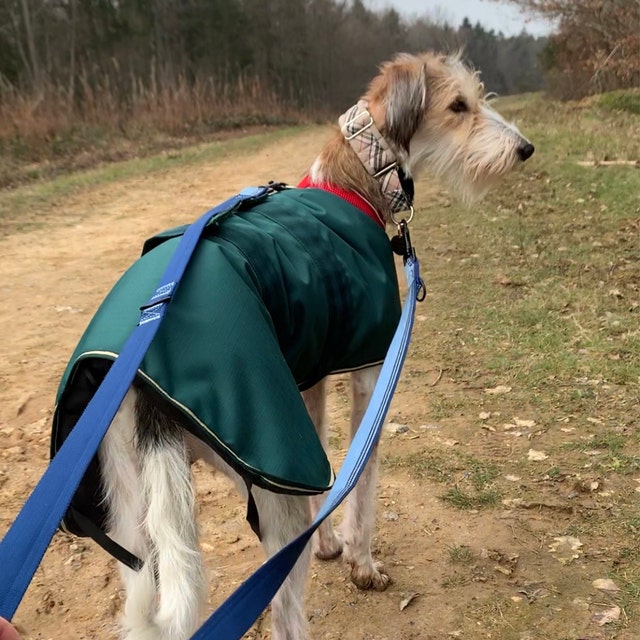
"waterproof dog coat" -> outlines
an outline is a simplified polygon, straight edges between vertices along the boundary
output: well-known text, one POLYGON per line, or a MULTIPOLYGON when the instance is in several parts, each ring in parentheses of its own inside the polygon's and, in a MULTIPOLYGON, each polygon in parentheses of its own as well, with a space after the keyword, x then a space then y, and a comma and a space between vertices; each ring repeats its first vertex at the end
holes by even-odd
MULTIPOLYGON (((399 293, 391 245, 384 231, 365 214, 336 195, 317 189, 288 189, 268 195, 258 203, 212 220, 199 243, 157 333, 139 369, 134 384, 145 387, 166 411, 223 457, 246 481, 274 491, 311 494, 325 491, 332 484, 333 473, 299 393, 331 373, 353 370, 383 361, 400 316, 399 293)), ((162 233, 146 241, 141 257, 125 272, 98 309, 70 359, 59 388, 54 413, 51 452, 55 455, 95 392, 140 317, 140 308, 154 291, 185 227, 162 233)), ((102 528, 106 523, 101 491, 99 461, 96 455, 76 494, 64 522, 66 528, 81 535, 86 532, 74 519, 74 511, 83 514, 102 528)))

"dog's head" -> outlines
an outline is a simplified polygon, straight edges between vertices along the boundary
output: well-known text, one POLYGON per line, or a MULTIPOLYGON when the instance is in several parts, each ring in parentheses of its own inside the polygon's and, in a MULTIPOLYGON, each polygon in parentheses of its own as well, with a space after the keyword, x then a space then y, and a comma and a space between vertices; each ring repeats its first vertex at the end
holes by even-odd
POLYGON ((426 53, 419 55, 401 54, 381 67, 381 73, 372 81, 365 97, 372 115, 384 137, 396 147, 400 162, 407 173, 413 175, 426 170, 440 177, 467 202, 481 198, 495 182, 533 154, 535 148, 519 131, 516 126, 507 122, 489 105, 478 73, 466 67, 458 54, 449 56, 426 53))

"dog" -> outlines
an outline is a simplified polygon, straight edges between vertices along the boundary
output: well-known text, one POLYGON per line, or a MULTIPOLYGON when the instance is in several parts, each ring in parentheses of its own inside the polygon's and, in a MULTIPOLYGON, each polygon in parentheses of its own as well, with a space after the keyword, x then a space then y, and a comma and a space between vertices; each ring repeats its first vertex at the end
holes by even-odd
MULTIPOLYGON (((493 185, 534 153, 533 144, 488 105, 478 74, 464 65, 460 55, 401 54, 381 66, 362 98, 339 119, 340 127, 325 145, 298 189, 279 190, 253 213, 232 216, 218 225, 215 254, 236 253, 239 236, 258 238, 239 267, 229 268, 229 276, 246 284, 229 286, 210 314, 218 317, 218 306, 230 306, 231 320, 224 320, 223 331, 233 345, 224 344, 224 355, 199 354, 212 372, 224 360, 229 368, 207 388, 219 422, 229 404, 243 418, 243 437, 211 435, 209 442, 195 432, 190 416, 198 411, 174 401, 183 412, 171 412, 159 384, 142 378, 130 388, 98 452, 99 500, 106 512, 105 526, 115 542, 144 561, 142 568, 119 565, 126 590, 122 627, 126 640, 183 640, 190 637, 200 624, 206 592, 205 573, 200 550, 190 465, 199 458, 231 478, 254 508, 254 524, 269 557, 307 528, 323 501, 321 492, 332 483, 325 459, 319 460, 316 480, 287 491, 271 471, 263 482, 246 481, 251 467, 234 449, 263 436, 260 423, 287 422, 289 430, 310 418, 319 444, 327 448, 325 409, 326 374, 352 369, 351 433, 355 433, 369 401, 399 313, 399 301, 392 256, 385 230, 397 222, 399 213, 412 208, 412 177, 424 172, 444 180, 465 202, 477 201, 493 185), (264 278, 279 264, 296 260, 296 244, 308 225, 330 224, 330 231, 310 232, 312 248, 325 253, 292 270, 304 280, 303 287, 329 299, 332 318, 322 310, 309 312, 304 301, 290 304, 282 296, 293 296, 290 280, 264 291, 264 278), (374 319, 361 335, 351 317, 379 288, 385 301, 372 300, 374 319), (271 256, 271 237, 261 236, 263 226, 286 227, 288 249, 271 256), (351 234, 353 243, 364 242, 363 258, 342 259, 332 247, 351 234), (260 362, 246 363, 243 341, 267 350, 260 362), (243 380, 264 367, 263 381, 254 384, 243 380), (343 279, 350 270, 363 270, 362 282, 343 279), (248 283, 250 290, 235 307, 231 299, 248 283), (326 356, 325 343, 338 343, 339 356, 326 356), (330 212, 347 200, 343 218, 330 212), (249 409, 253 393, 259 395, 258 409, 249 409), (235 224, 240 230, 236 236, 224 229, 235 224), (279 218, 270 206, 287 209, 279 218), (329 212, 319 211, 319 202, 326 203, 329 212), (296 216, 299 207, 306 207, 304 216, 296 216), (351 260, 359 260, 357 268, 349 269, 351 260), (287 304, 287 313, 281 313, 280 304, 287 304)), ((351 579, 359 588, 382 590, 390 583, 384 567, 373 559, 370 547, 375 511, 376 457, 374 453, 348 501, 339 536, 328 519, 318 528, 312 550, 320 560, 343 556, 351 568, 351 579)), ((305 640, 310 636, 303 601, 304 583, 312 549, 307 549, 271 603, 272 640, 305 640)), ((246 454, 264 458, 265 465, 278 465, 279 443, 266 439, 246 454)), ((309 449, 286 458, 312 458, 313 438, 307 438, 309 449)), ((56 412, 69 412, 63 389, 56 412)), ((182 346, 162 366, 169 366, 185 352, 182 346)), ((75 368, 64 383, 70 387, 78 377, 75 368)), ((193 382, 185 394, 199 397, 193 382)))

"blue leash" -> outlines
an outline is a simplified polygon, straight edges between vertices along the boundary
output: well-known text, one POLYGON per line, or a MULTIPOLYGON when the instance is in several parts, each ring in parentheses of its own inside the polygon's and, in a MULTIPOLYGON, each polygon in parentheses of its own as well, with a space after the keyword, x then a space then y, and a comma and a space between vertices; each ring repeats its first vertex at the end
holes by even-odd
MULTIPOLYGON (((204 229, 214 216, 237 209, 244 202, 259 200, 270 191, 267 187, 246 189, 205 214, 187 229, 167 268, 155 293, 143 307, 139 322, 78 422, 58 452, 0 544, 0 564, 3 573, 0 582, 0 615, 11 620, 84 474, 122 401, 153 338, 204 229)), ((408 292, 399 324, 386 356, 371 400, 334 484, 311 527, 269 559, 223 603, 195 634, 193 640, 213 639, 239 640, 270 602, 292 568, 314 532, 325 518, 340 504, 355 485, 377 441, 396 386, 409 344, 416 302, 424 291, 419 272, 419 265, 411 246, 408 230, 403 221, 400 236, 405 245, 404 253, 408 292)))
POLYGON ((399 323, 383 364, 372 397, 332 488, 311 527, 273 556, 254 573, 219 607, 193 636, 191 640, 240 640, 273 598, 294 565, 315 531, 326 517, 332 513, 354 487, 364 468, 377 441, 394 392, 407 351, 413 324, 416 301, 422 297, 424 289, 419 273, 419 264, 412 251, 405 261, 405 272, 408 284, 408 292, 399 323))
POLYGON ((246 189, 208 212, 187 228, 161 280, 158 289, 143 308, 138 325, 131 334, 98 390, 35 488, 0 544, 0 615, 11 620, 53 536, 57 529, 86 470, 97 450, 134 377, 141 362, 158 329, 172 295, 175 291, 203 231, 213 217, 237 209, 243 203, 262 199, 270 190, 266 187, 246 189))

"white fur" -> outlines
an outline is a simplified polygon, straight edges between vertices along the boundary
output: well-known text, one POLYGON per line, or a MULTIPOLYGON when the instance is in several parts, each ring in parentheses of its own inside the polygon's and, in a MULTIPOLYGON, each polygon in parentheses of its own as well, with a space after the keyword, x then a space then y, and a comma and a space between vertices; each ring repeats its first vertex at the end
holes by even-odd
MULTIPOLYGON (((239 475, 207 446, 163 417, 157 418, 156 433, 170 434, 145 443, 146 431, 136 431, 136 391, 132 389, 127 395, 99 450, 112 537, 146 562, 140 573, 120 567, 127 594, 122 626, 125 640, 187 640, 199 625, 206 596, 205 572, 199 547, 190 463, 199 458, 229 476, 246 499, 248 490, 239 475)), ((405 162, 412 175, 423 169, 443 177, 467 199, 480 195, 495 180, 519 163, 518 152, 528 141, 485 102, 477 75, 463 66, 458 57, 426 55, 421 57, 403 56, 385 66, 370 90, 372 105, 384 114, 375 98, 382 89, 386 90, 386 117, 390 117, 399 138, 405 139, 408 127, 412 127, 405 162), (462 114, 451 108, 461 98, 469 105, 462 114), (413 72, 395 74, 394 64, 412 68, 413 72)), ((349 496, 340 533, 335 532, 329 518, 319 529, 314 541, 315 556, 326 560, 343 554, 350 566, 352 581, 361 588, 385 589, 390 579, 380 564, 374 561, 370 549, 375 516, 376 454, 375 450, 355 490, 349 496)), ((271 493, 254 487, 251 491, 259 513, 263 546, 267 555, 272 555, 305 529, 322 504, 323 497, 308 498, 271 493)), ((310 554, 307 550, 272 602, 271 640, 308 640, 308 631, 303 599, 305 578, 310 554)), ((367 406, 380 370, 377 366, 351 373, 352 394, 351 435, 355 433, 367 406)), ((325 413, 325 380, 303 393, 303 398, 324 447, 328 443, 325 413)), ((338 171, 324 151, 311 168, 311 178, 320 181, 345 175, 347 162, 338 171)), ((366 184, 358 190, 380 203, 375 184, 366 184)), ((389 212, 380 210, 388 222, 389 212)))

